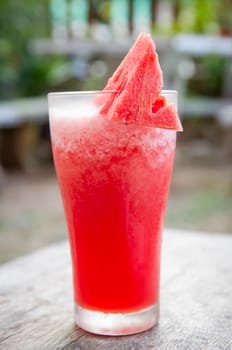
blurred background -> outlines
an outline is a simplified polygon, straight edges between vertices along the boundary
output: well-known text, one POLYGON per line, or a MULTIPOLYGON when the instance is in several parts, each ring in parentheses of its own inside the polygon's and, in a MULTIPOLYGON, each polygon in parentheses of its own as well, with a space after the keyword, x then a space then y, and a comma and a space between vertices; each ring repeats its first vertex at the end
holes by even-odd
POLYGON ((154 37, 165 79, 165 88, 179 90, 179 109, 185 132, 178 134, 176 161, 165 223, 166 227, 202 231, 232 233, 232 47, 232 0, 49 0, 31 1, 0 0, 0 264, 16 257, 66 237, 66 229, 60 197, 52 160, 48 122, 46 93, 50 91, 89 90, 101 89, 130 47, 140 30, 150 32, 154 37))

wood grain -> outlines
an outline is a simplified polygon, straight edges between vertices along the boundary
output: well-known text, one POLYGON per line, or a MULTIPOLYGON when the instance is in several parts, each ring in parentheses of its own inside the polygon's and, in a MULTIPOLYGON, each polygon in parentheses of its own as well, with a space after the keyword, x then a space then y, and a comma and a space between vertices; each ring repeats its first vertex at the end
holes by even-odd
POLYGON ((161 317, 159 325, 151 330, 137 335, 121 337, 108 337, 91 335, 81 330, 73 324, 73 307, 69 251, 67 242, 60 243, 4 265, 0 269, 0 350, 7 350, 129 350, 232 350, 232 236, 228 235, 194 233, 182 231, 167 230, 164 234, 163 247, 161 295, 161 317))

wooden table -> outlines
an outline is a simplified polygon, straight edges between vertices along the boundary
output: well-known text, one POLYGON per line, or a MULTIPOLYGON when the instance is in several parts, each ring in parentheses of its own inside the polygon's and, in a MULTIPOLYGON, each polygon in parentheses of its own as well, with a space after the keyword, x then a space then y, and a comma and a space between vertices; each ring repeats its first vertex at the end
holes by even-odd
POLYGON ((164 234, 163 247, 161 295, 161 317, 159 325, 148 331, 137 335, 120 337, 109 337, 90 335, 75 326, 73 320, 73 308, 69 252, 67 241, 49 247, 0 267, 0 350, 7 350, 107 350, 149 350, 153 349, 166 350, 232 350, 232 235, 195 233, 182 231, 166 230, 164 234))

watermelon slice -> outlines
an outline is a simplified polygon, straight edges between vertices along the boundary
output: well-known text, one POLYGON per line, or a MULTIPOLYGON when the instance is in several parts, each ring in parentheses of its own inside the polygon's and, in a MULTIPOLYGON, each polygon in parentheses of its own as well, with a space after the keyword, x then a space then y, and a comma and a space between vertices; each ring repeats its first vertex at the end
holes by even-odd
POLYGON ((151 126, 154 122, 156 127, 162 128, 179 131, 183 131, 183 127, 182 127, 176 108, 177 107, 173 104, 169 104, 165 96, 158 96, 152 106, 152 114, 150 114, 151 123, 150 121, 151 126))
POLYGON ((151 125, 155 127, 170 129, 180 131, 182 128, 175 106, 168 103, 166 99, 160 95, 163 85, 163 75, 159 63, 154 42, 149 34, 141 33, 132 47, 117 69, 109 80, 103 91, 115 91, 104 95, 102 95, 95 101, 100 107, 100 113, 110 119, 120 121, 126 123, 134 123, 142 125, 151 125))
POLYGON ((177 113, 176 106, 173 104, 166 104, 166 105, 160 108, 154 113, 151 114, 151 118, 152 120, 150 124, 150 125, 154 125, 155 127, 179 131, 183 131, 183 128, 177 113))

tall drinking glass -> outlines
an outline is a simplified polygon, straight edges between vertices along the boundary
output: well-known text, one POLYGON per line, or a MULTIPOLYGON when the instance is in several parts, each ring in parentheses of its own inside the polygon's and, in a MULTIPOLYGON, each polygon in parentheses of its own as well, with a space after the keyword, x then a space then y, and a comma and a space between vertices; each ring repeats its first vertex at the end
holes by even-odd
MULTIPOLYGON (((104 100, 104 95, 112 92, 72 92, 70 93, 50 93, 48 97, 49 103, 49 113, 53 153, 57 176, 62 196, 68 229, 72 260, 75 304, 75 318, 77 325, 89 332, 108 335, 117 335, 137 333, 150 328, 158 322, 159 314, 159 293, 161 238, 163 222, 174 158, 176 132, 144 125, 126 124, 110 120, 100 114, 95 102, 104 100)), ((163 95, 172 103, 176 104, 177 95, 175 91, 164 91, 163 95)))

